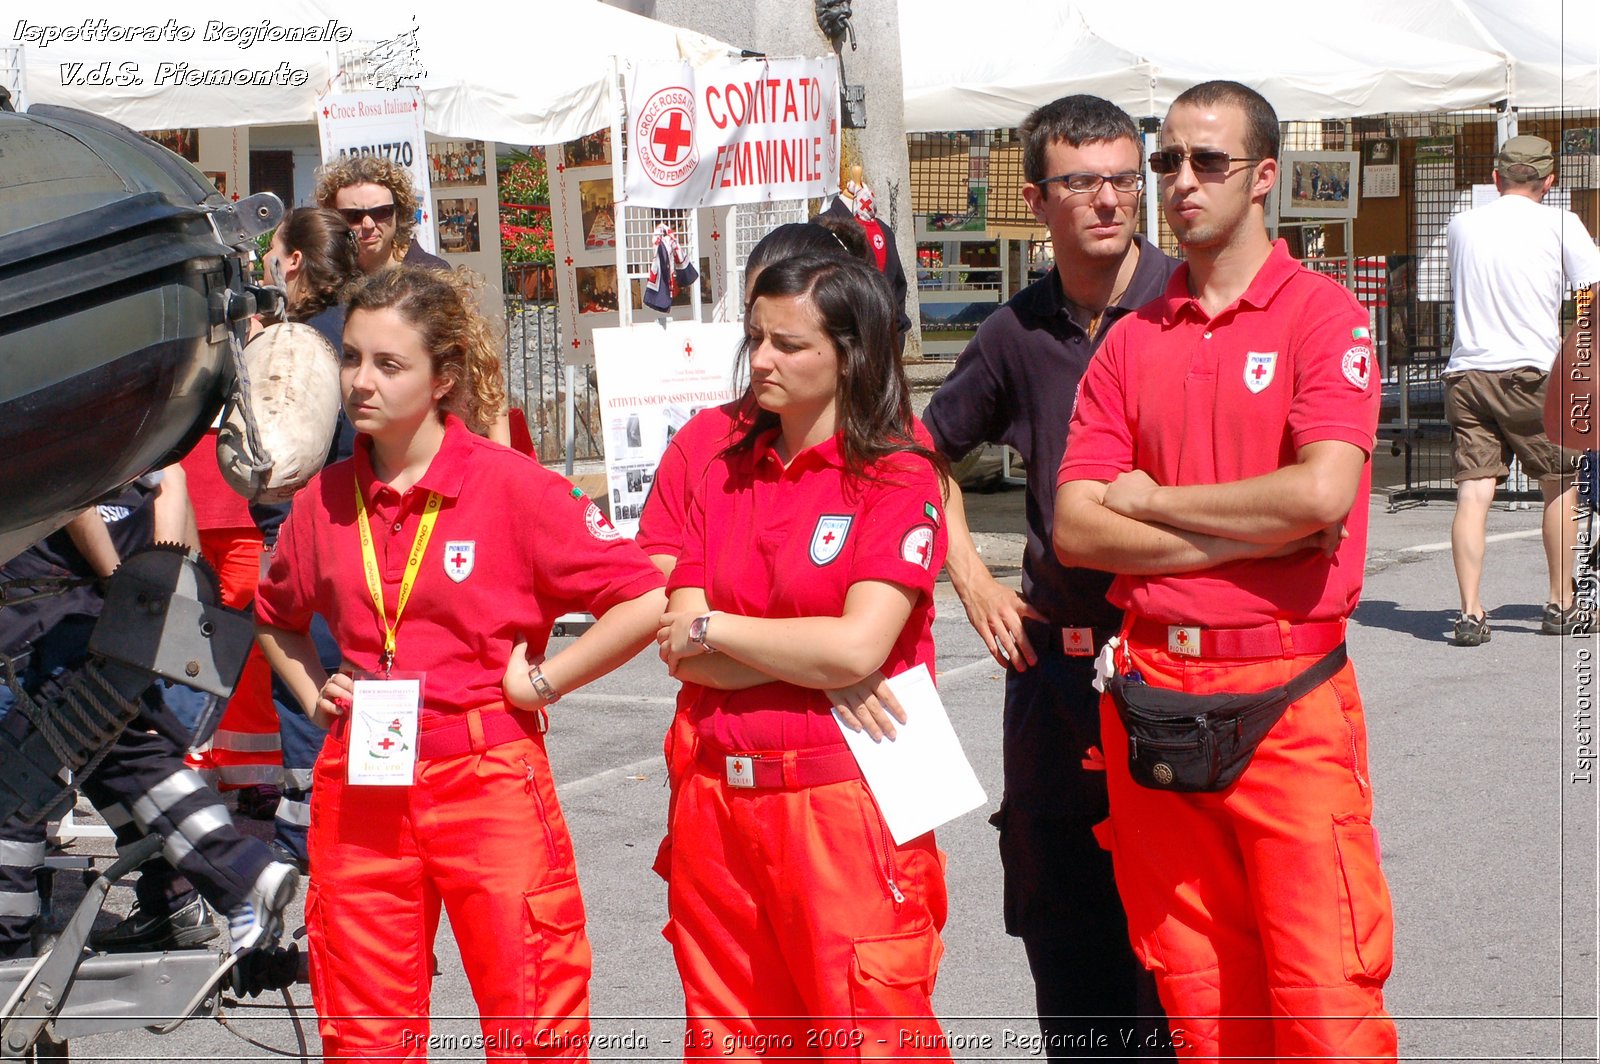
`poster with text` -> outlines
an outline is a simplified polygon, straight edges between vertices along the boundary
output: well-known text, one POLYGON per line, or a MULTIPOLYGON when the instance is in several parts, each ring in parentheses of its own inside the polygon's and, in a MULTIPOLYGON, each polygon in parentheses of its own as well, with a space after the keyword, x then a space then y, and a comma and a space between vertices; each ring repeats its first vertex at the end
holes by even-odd
POLYGON ((611 522, 629 538, 637 533, 638 520, 661 457, 673 436, 699 410, 731 401, 739 394, 733 378, 744 327, 737 323, 671 322, 664 328, 657 324, 595 329, 593 334, 611 522))
POLYGON ((411 172, 419 213, 412 235, 429 252, 439 251, 434 230, 428 149, 424 132, 421 92, 412 88, 392 91, 369 91, 325 95, 318 100, 318 126, 323 163, 333 162, 350 155, 373 155, 391 159, 411 172))
POLYGON ((839 99, 837 63, 832 56, 815 59, 754 59, 723 61, 697 66, 684 62, 638 62, 629 65, 625 76, 628 150, 623 169, 629 204, 666 208, 688 208, 823 197, 837 190, 839 173, 839 99))

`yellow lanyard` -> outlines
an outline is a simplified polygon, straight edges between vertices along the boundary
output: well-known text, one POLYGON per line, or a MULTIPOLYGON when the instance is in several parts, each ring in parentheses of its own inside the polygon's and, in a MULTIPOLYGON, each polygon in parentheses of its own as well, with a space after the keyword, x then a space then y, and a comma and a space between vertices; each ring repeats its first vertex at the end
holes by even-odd
POLYGON ((355 488, 358 511, 358 523, 366 584, 385 634, 384 647, 380 661, 385 676, 389 675, 395 658, 396 636, 402 613, 408 601, 443 500, 438 492, 430 492, 407 562, 400 587, 394 623, 390 624, 384 607, 382 582, 378 567, 367 510, 358 477, 355 488))

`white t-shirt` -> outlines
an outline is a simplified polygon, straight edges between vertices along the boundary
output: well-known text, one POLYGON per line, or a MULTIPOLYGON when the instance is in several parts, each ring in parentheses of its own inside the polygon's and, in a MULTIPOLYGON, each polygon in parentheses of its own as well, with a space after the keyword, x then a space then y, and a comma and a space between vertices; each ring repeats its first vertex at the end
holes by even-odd
POLYGON ((1455 304, 1455 341, 1445 373, 1473 370, 1501 371, 1530 365, 1548 372, 1560 345, 1559 307, 1568 290, 1586 287, 1600 280, 1600 251, 1574 212, 1537 203, 1522 195, 1503 195, 1494 202, 1457 214, 1448 225, 1447 236, 1452 293, 1455 304))

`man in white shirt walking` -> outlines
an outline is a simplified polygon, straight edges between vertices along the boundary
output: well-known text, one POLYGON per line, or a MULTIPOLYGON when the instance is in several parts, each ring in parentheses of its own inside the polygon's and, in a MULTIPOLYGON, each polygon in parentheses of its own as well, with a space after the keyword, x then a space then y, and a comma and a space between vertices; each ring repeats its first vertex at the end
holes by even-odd
POLYGON ((1480 597, 1487 515, 1497 484, 1506 480, 1513 452, 1528 476, 1539 481, 1543 499, 1543 539, 1550 585, 1540 630, 1557 635, 1593 630, 1591 616, 1574 601, 1568 562, 1577 455, 1554 446, 1540 425, 1549 372, 1561 339, 1558 317, 1565 292, 1600 283, 1600 251, 1576 214, 1541 203, 1556 179, 1551 143, 1536 136, 1516 136, 1507 141, 1495 159, 1494 180, 1501 197, 1490 204, 1456 215, 1447 233, 1455 318, 1455 342, 1444 374, 1446 419, 1452 427, 1454 478, 1458 487, 1458 504, 1452 528, 1452 550, 1462 603, 1453 642, 1470 647, 1490 640, 1488 615, 1480 597))

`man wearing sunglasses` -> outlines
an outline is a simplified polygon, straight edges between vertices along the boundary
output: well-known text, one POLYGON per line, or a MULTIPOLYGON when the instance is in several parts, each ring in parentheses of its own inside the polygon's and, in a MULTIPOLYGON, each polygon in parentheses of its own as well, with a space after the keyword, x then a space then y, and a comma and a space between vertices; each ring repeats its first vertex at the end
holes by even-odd
POLYGON ((951 544, 946 566, 971 622, 1007 673, 1003 721, 1005 794, 997 816, 1004 877, 1006 931, 1023 939, 1034 981, 1045 1050, 1052 1061, 1094 1054, 1099 1034, 1106 1054, 1171 1057, 1152 980, 1132 954, 1109 858, 1092 829, 1107 816, 1105 773, 1100 758, 1098 699, 1091 685, 1096 646, 1115 631, 1120 613, 1105 600, 1110 574, 1061 566, 1050 546, 1055 483, 1078 382, 1110 324, 1160 293, 1176 263, 1134 232, 1144 179, 1139 134, 1128 115, 1104 99, 1082 95, 1055 100, 1032 113, 1019 129, 1024 145, 1024 199, 1050 238, 1056 264, 1043 279, 1023 289, 985 321, 931 401, 923 419, 941 451, 955 459, 987 441, 1017 448, 1027 464, 1027 541, 1021 594, 995 581, 976 551, 959 505, 946 507, 951 544))
POLYGON ((1187 255, 1162 297, 1115 326, 1083 379, 1059 480, 1054 543, 1064 562, 1114 570, 1111 599, 1126 610, 1119 647, 1103 659, 1108 682, 1102 710, 1116 873, 1136 951, 1155 974, 1185 1055, 1234 1059, 1396 1059, 1396 1032, 1381 999, 1392 958, 1392 913, 1377 853, 1362 701, 1344 647, 1345 624, 1362 582, 1378 391, 1365 310, 1337 282, 1304 269, 1265 230, 1266 200, 1279 177, 1277 114, 1260 94, 1234 82, 1208 82, 1182 93, 1170 108, 1152 158, 1166 217, 1187 255), (1203 695, 1233 694, 1228 706, 1203 695))
POLYGON ((359 243, 359 266, 368 275, 395 263, 445 270, 451 267, 441 258, 426 252, 413 238, 419 204, 408 170, 391 160, 371 155, 349 156, 323 167, 318 173, 314 197, 319 206, 336 210, 356 235, 359 243))

